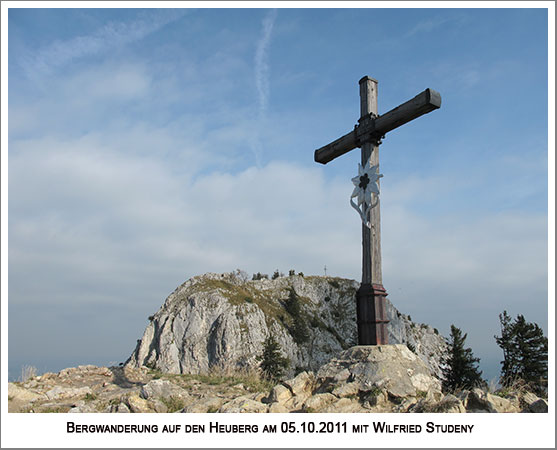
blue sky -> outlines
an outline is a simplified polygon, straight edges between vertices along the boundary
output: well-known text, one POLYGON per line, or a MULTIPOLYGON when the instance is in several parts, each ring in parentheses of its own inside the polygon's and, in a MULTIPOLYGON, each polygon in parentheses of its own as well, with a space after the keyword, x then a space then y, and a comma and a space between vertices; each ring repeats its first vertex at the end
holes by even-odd
POLYGON ((502 355, 492 336, 499 332, 498 314, 505 310, 547 328, 548 288, 548 21, 546 9, 10 9, 8 17, 9 118, 8 123, 9 375, 16 378, 25 363, 47 372, 81 364, 115 364, 128 358, 148 320, 178 284, 197 274, 242 269, 250 273, 295 270, 310 274, 324 274, 361 279, 361 241, 359 217, 348 204, 360 156, 357 149, 324 166, 313 162, 313 151, 351 130, 359 116, 358 80, 366 74, 379 80, 379 113, 386 112, 429 87, 442 93, 442 108, 389 133, 380 148, 383 281, 392 302, 402 312, 447 334, 452 323, 464 331, 487 379, 497 376, 502 355))

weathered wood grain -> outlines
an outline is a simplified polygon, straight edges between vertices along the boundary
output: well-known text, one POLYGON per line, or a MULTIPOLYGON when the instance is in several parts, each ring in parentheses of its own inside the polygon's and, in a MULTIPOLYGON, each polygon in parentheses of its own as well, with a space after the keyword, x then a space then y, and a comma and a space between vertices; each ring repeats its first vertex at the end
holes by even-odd
MULTIPOLYGON (((436 91, 428 88, 410 100, 382 115, 377 117, 369 116, 370 112, 377 116, 377 110, 361 114, 360 123, 355 129, 336 140, 316 150, 314 154, 314 161, 325 164, 357 147, 362 147, 366 142, 376 140, 398 127, 436 109, 440 108, 441 104, 441 95, 436 91)), ((365 83, 370 82, 378 83, 370 77, 364 77, 365 83)))
MULTIPOLYGON (((378 203, 370 212, 370 219, 371 229, 362 224, 362 283, 369 284, 382 284, 381 255, 380 230, 380 203, 378 198, 378 203)), ((378 85, 377 81, 369 77, 365 77, 360 80, 360 110, 362 122, 369 114, 377 114, 378 95, 377 91, 378 85)), ((379 146, 370 140, 362 144, 361 153, 361 164, 364 165, 371 161, 371 165, 379 165, 379 146)))
MULTIPOLYGON (((434 110, 440 108, 441 104, 441 97, 438 92, 428 88, 410 100, 382 115, 378 117, 374 120, 374 128, 373 132, 376 137, 380 137, 400 126, 434 110)), ((366 132, 362 129, 362 133, 366 132)))
POLYGON ((358 142, 355 129, 340 138, 325 146, 315 151, 314 156, 314 161, 325 164, 357 147, 358 142))

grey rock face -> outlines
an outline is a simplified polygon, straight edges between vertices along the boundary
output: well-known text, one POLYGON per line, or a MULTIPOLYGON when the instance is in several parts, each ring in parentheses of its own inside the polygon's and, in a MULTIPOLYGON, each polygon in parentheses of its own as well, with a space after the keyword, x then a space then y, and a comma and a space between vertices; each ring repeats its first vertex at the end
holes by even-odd
MULTIPOLYGON (((330 277, 294 276, 248 281, 237 272, 224 274, 210 273, 192 278, 181 285, 167 298, 164 304, 151 320, 136 348, 126 364, 132 367, 146 366, 168 373, 196 374, 209 372, 212 368, 227 369, 252 368, 258 365, 257 357, 262 351, 263 342, 270 333, 274 336, 291 363, 289 376, 297 369, 316 370, 331 359, 357 343, 355 293, 360 284, 355 281, 330 277), (308 338, 296 340, 294 317, 284 307, 293 294, 298 299, 308 338)), ((440 374, 440 359, 446 348, 445 339, 429 326, 413 323, 387 300, 387 312, 389 319, 389 339, 392 344, 407 343, 430 369, 435 374, 440 374)))

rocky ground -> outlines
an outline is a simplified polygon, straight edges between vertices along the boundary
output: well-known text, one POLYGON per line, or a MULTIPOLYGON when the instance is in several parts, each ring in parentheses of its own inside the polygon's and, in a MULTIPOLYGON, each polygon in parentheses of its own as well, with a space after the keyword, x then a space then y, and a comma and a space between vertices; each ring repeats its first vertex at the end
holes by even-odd
POLYGON ((321 412, 328 413, 357 412, 361 413, 388 412, 428 413, 505 412, 548 412, 547 401, 529 392, 509 391, 498 395, 479 389, 465 390, 451 394, 442 394, 438 380, 430 376, 426 365, 403 345, 378 347, 354 347, 347 350, 314 373, 304 371, 293 378, 274 385, 262 380, 254 373, 195 375, 164 374, 147 368, 82 366, 66 369, 58 373, 47 373, 19 383, 9 383, 8 396, 8 412, 142 413, 196 412, 253 413, 321 412))

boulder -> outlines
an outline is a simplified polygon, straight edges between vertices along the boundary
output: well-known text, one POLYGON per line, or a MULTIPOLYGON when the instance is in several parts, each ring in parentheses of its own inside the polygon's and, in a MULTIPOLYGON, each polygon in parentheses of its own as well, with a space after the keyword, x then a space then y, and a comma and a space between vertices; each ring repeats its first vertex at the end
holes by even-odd
POLYGON ((53 400, 64 399, 75 397, 80 397, 84 396, 88 394, 92 394, 92 389, 87 386, 76 388, 78 387, 73 387, 55 386, 55 387, 47 391, 45 395, 49 400, 53 400))
POLYGON ((269 396, 269 401, 272 403, 284 403, 292 398, 292 391, 284 385, 277 385, 273 387, 269 396))
POLYGON ((98 411, 94 405, 88 404, 80 404, 82 405, 77 405, 69 409, 68 413, 97 413, 98 411))
POLYGON ((171 382, 167 380, 156 379, 148 382, 148 383, 141 387, 141 397, 145 399, 160 398, 168 398, 173 397, 186 398, 190 395, 185 390, 171 382))
POLYGON ((130 413, 130 409, 128 407, 125 403, 121 403, 117 405, 115 413, 130 413))
POLYGON ((315 377, 313 373, 309 373, 305 371, 299 374, 294 378, 290 380, 285 381, 284 384, 289 388, 293 395, 300 397, 304 396, 306 397, 310 395, 315 382, 315 377))
POLYGON ((289 413, 290 411, 285 407, 279 403, 273 403, 269 406, 268 411, 270 413, 289 413))
POLYGON ((529 411, 533 413, 547 413, 548 411, 548 404, 546 400, 540 398, 534 402, 529 405, 529 411))
POLYGON ((331 386, 334 390, 341 380, 348 380, 352 383, 356 383, 352 388, 360 391, 385 390, 390 398, 397 399, 413 396, 430 391, 441 392, 441 385, 439 380, 433 376, 429 368, 413 353, 404 345, 383 345, 379 346, 358 346, 348 349, 319 369, 316 376, 318 385, 331 386))
POLYGON ((319 393, 313 396, 312 396, 305 401, 302 408, 306 412, 321 412, 325 407, 339 399, 332 394, 328 393, 319 393))
POLYGON ((519 408, 517 404, 508 399, 498 396, 494 394, 486 393, 486 400, 489 404, 491 409, 492 409, 499 413, 512 413, 519 412, 519 408))
POLYGON ((258 413, 267 412, 268 406, 262 403, 252 399, 246 396, 242 396, 235 399, 224 404, 218 411, 220 413, 258 413))
POLYGON ((137 393, 133 393, 127 397, 127 404, 129 408, 132 413, 151 413, 155 412, 154 405, 150 402, 140 397, 137 393))
POLYGON ((493 405, 489 401, 487 397, 487 393, 483 391, 479 388, 474 388, 471 390, 465 390, 460 393, 459 396, 467 412, 476 413, 497 412, 493 405))
POLYGON ((318 412, 328 413, 359 413, 368 412, 358 401, 353 399, 347 398, 342 398, 337 400, 333 403, 324 407, 324 408, 318 412))
POLYGON ((23 388, 13 383, 9 382, 8 385, 8 397, 11 401, 15 401, 25 403, 30 403, 34 402, 38 400, 45 399, 45 395, 23 388))
POLYGON ((525 392, 521 397, 520 402, 523 408, 523 412, 542 413, 548 412, 548 405, 546 401, 538 397, 534 394, 529 392, 525 392))
POLYGON ((356 382, 351 382, 344 384, 338 385, 333 389, 332 394, 340 398, 347 397, 355 397, 358 395, 360 388, 360 384, 356 382))
POLYGON ((206 396, 198 399, 192 399, 191 396, 189 400, 191 403, 184 407, 181 412, 184 413, 214 413, 218 411, 225 402, 225 400, 219 397, 206 396))

